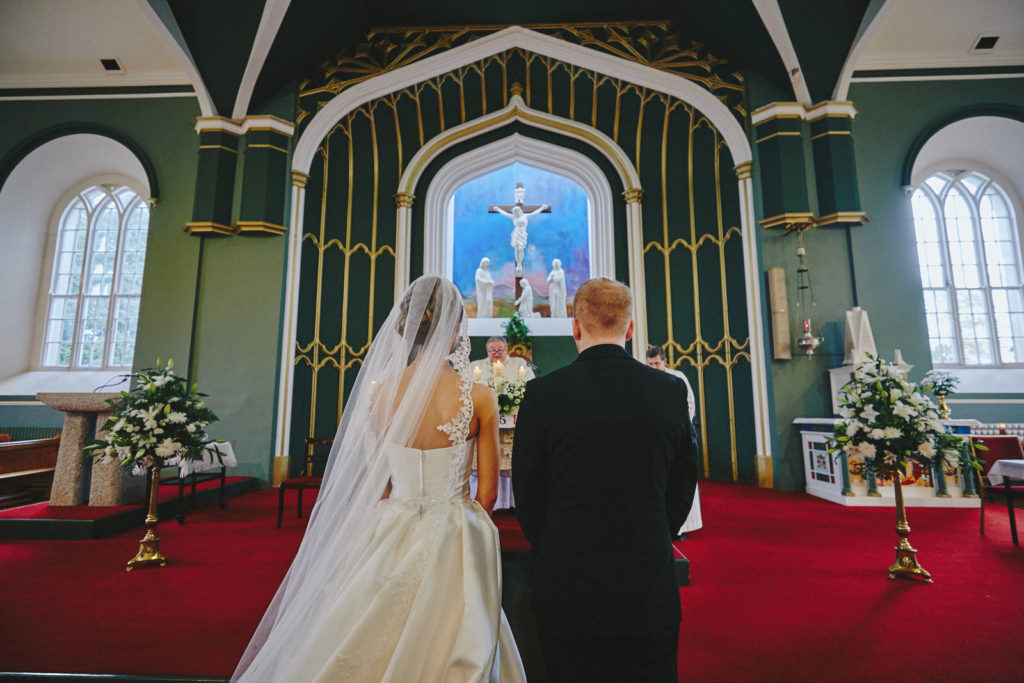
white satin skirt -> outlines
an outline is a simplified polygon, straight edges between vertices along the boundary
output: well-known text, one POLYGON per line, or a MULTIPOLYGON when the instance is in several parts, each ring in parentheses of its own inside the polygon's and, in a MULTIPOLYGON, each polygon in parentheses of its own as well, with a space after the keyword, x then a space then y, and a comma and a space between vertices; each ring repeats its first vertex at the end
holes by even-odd
POLYGON ((343 587, 327 587, 322 599, 332 603, 322 623, 311 626, 308 639, 295 655, 290 681, 434 681, 457 682, 497 681, 517 683, 526 679, 522 663, 501 605, 501 563, 498 533, 486 512, 475 501, 463 498, 441 502, 388 499, 378 503, 379 516, 356 573, 343 587))

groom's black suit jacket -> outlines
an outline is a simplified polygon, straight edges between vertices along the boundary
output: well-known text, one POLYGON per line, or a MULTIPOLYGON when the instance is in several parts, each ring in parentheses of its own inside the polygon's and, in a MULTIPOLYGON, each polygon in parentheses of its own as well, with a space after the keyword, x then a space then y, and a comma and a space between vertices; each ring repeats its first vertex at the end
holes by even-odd
POLYGON ((691 506, 697 478, 697 446, 687 410, 687 390, 682 380, 633 360, 619 345, 600 345, 585 349, 572 364, 528 383, 518 414, 512 457, 512 479, 519 523, 535 551, 533 602, 539 625, 550 633, 610 636, 641 636, 665 631, 680 621, 680 605, 671 536, 683 524, 691 506))

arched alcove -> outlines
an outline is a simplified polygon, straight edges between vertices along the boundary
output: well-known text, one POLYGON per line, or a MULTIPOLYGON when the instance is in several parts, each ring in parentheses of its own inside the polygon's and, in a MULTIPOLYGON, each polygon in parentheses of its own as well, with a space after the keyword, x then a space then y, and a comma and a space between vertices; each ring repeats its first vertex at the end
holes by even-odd
POLYGON ((29 151, 10 171, 0 191, 0 241, 6 246, 0 253, 0 288, 5 294, 0 303, 0 319, 5 321, 7 331, 0 342, 0 381, 6 380, 2 393, 25 395, 53 389, 89 391, 109 378, 109 372, 38 372, 39 341, 60 211, 64 208, 63 198, 88 184, 101 183, 127 185, 145 199, 152 194, 145 166, 131 149, 107 136, 82 133, 57 137, 29 151))

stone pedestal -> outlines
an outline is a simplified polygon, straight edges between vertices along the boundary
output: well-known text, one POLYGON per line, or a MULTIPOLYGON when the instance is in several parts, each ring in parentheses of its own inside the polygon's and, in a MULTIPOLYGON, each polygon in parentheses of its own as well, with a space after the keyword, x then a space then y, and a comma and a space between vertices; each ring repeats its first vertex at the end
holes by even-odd
POLYGON ((113 411, 107 400, 119 398, 120 393, 39 393, 36 398, 45 404, 66 413, 50 499, 51 506, 89 505, 118 505, 142 499, 145 487, 144 477, 134 477, 122 471, 118 464, 96 465, 83 459, 83 448, 97 436, 98 431, 113 411))

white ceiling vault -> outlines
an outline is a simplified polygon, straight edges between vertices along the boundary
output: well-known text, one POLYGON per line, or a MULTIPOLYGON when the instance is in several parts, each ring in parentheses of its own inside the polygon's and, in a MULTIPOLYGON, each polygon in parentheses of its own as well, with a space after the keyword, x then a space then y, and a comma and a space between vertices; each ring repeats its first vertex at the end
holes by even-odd
MULTIPOLYGON (((1 0, 0 5, 0 99, 32 98, 35 89, 39 96, 60 96, 52 89, 97 88, 128 88, 177 86, 176 95, 198 97, 205 113, 241 118, 251 88, 285 15, 299 9, 309 13, 308 0, 251 0, 251 11, 265 15, 250 45, 249 63, 234 107, 220 107, 228 111, 212 111, 203 82, 174 19, 185 12, 207 11, 201 6, 181 0, 1 0), (107 73, 99 60, 117 58, 124 73, 107 73)), ((847 3, 869 18, 861 25, 860 38, 852 43, 840 81, 865 80, 887 71, 902 70, 898 78, 916 78, 906 70, 989 68, 988 76, 1019 77, 1024 73, 1024 0, 866 0, 847 3), (999 36, 995 48, 985 51, 971 50, 980 36, 999 36), (1004 68, 1003 74, 991 74, 992 69, 1004 68)), ((802 19, 789 13, 784 19, 779 0, 734 0, 738 3, 749 3, 750 14, 766 24, 758 29, 771 37, 781 63, 790 75, 794 99, 808 99, 800 72, 799 55, 794 53, 787 26, 802 19)), ((638 1, 631 6, 637 17, 649 18, 660 12, 685 18, 696 5, 690 0, 638 1)), ((488 17, 500 24, 500 11, 478 6, 475 24, 488 17)), ((984 73, 922 74, 922 77, 986 77, 984 73)), ((366 4, 354 1, 344 4, 356 11, 366 11, 366 4)), ((549 8, 574 5, 567 0, 543 3, 549 8)), ((452 10, 458 0, 441 0, 442 9, 452 10)), ((846 92, 842 83, 835 93, 846 92)), ((627 10, 619 10, 619 20, 627 10)))

